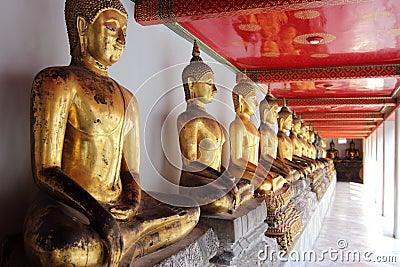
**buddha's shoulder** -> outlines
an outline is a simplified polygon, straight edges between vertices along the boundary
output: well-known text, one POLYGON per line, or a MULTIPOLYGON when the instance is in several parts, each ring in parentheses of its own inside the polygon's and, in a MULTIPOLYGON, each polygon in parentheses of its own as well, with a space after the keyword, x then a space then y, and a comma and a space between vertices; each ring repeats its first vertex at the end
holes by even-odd
POLYGON ((36 75, 35 80, 42 79, 51 79, 60 81, 59 80, 61 79, 65 81, 66 80, 70 80, 74 75, 74 73, 69 66, 55 66, 51 67, 48 67, 43 69, 36 75))
POLYGON ((189 111, 185 111, 180 114, 179 115, 177 119, 178 124, 181 124, 187 126, 193 126, 197 124, 203 123, 205 117, 199 116, 193 112, 189 111))

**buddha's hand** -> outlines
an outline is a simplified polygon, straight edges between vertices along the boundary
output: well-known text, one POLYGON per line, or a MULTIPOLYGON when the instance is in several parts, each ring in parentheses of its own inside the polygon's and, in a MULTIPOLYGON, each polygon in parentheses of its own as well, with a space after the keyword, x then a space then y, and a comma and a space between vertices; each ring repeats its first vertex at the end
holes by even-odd
POLYGON ((123 204, 118 204, 120 205, 116 205, 110 208, 110 211, 115 219, 118 220, 125 221, 131 219, 135 216, 136 212, 136 208, 135 210, 132 206, 128 206, 123 204))
POLYGON ((130 220, 135 216, 140 205, 141 191, 139 184, 139 175, 136 173, 126 171, 121 173, 121 178, 123 186, 123 192, 119 202, 117 204, 110 207, 109 210, 113 215, 115 219, 123 221, 130 220))
POLYGON ((105 247, 108 250, 104 253, 107 255, 107 266, 112 267, 118 267, 120 261, 121 261, 123 246, 123 238, 119 226, 117 222, 110 213, 106 212, 107 213, 100 216, 94 216, 92 223, 97 230, 101 237, 105 247))

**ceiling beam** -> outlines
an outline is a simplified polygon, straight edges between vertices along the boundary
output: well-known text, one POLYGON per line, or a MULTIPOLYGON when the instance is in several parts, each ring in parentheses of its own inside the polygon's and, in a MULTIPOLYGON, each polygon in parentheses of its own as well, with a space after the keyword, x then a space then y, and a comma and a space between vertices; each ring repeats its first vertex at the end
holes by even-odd
POLYGON ((384 65, 347 66, 333 67, 310 68, 300 69, 291 69, 271 70, 251 71, 247 71, 248 75, 254 82, 261 83, 284 82, 307 81, 326 80, 349 79, 372 78, 399 77, 400 73, 400 64, 388 64, 384 65))
POLYGON ((320 121, 340 121, 344 120, 349 121, 378 121, 383 120, 384 116, 384 114, 378 113, 304 113, 306 114, 302 114, 302 119, 307 122, 320 121))
POLYGON ((315 8, 326 6, 340 5, 363 2, 366 0, 275 0, 232 0, 228 1, 214 0, 202 0, 200 5, 198 0, 132 0, 135 4, 135 11, 134 13, 135 21, 142 25, 150 25, 161 24, 199 20, 200 19, 205 19, 257 14, 272 12, 282 12, 291 10, 295 10, 315 8))
MULTIPOLYGON (((330 105, 347 107, 354 106, 372 106, 370 107, 379 106, 389 106, 393 107, 397 105, 396 99, 386 98, 361 98, 357 99, 353 98, 353 99, 347 98, 349 99, 343 98, 318 98, 306 99, 304 98, 300 99, 292 98, 287 99, 287 104, 290 108, 294 108, 316 106, 314 107, 321 106, 330 106, 330 105)), ((283 99, 279 99, 279 105, 282 106, 283 99)))

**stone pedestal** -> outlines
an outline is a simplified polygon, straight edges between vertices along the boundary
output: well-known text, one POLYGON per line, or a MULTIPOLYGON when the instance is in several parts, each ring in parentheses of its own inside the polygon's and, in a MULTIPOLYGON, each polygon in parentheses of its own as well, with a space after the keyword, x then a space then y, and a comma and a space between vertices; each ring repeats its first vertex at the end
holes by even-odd
POLYGON ((210 264, 209 260, 216 255, 219 248, 219 242, 217 237, 211 228, 204 226, 197 226, 182 240, 172 245, 138 259, 135 259, 132 263, 126 262, 122 262, 119 266, 142 267, 147 267, 151 266, 158 267, 175 267, 188 266, 197 267, 209 266, 210 264))
POLYGON ((251 199, 243 206, 236 210, 234 214, 202 215, 199 224, 203 226, 211 227, 217 235, 220 243, 220 252, 210 261, 217 266, 219 265, 226 266, 257 266, 258 258, 257 253, 267 245, 271 247, 277 247, 275 240, 265 238, 264 234, 268 227, 264 221, 267 215, 267 211, 265 201, 260 199, 251 199))
POLYGON ((315 193, 311 191, 310 184, 307 180, 300 180, 293 182, 291 185, 292 191, 294 192, 292 201, 295 203, 295 209, 301 212, 302 221, 305 223, 308 221, 310 216, 316 207, 317 203, 318 203, 317 198, 315 193))

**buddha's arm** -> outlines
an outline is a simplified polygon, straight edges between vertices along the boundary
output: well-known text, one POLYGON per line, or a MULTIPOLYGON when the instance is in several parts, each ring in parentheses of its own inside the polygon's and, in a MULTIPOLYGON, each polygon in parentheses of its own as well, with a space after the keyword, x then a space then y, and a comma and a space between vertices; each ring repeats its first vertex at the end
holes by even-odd
POLYGON ((199 125, 197 121, 195 120, 190 121, 186 122, 182 122, 178 120, 179 141, 182 159, 183 167, 186 171, 191 171, 193 166, 190 163, 198 160, 198 155, 197 134, 199 125))
POLYGON ((139 176, 140 156, 140 124, 138 106, 135 98, 132 96, 126 115, 125 122, 129 125, 128 132, 124 137, 123 156, 122 160, 121 173, 120 175, 123 189, 122 196, 122 204, 114 207, 110 210, 113 213, 114 217, 120 220, 127 220, 133 217, 136 213, 140 205, 141 193, 139 176))
POLYGON ((39 188, 55 199, 82 212, 90 221, 92 226, 100 235, 105 242, 108 250, 108 260, 111 266, 116 265, 120 258, 123 245, 119 227, 112 215, 102 207, 103 206, 85 190, 66 174, 61 168, 62 153, 69 108, 75 95, 74 89, 76 85, 71 79, 71 74, 63 70, 57 70, 47 69, 38 74, 34 81, 32 88, 31 109, 31 133, 32 165, 34 179, 39 188))

